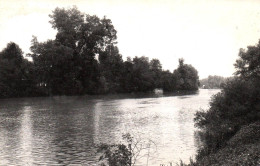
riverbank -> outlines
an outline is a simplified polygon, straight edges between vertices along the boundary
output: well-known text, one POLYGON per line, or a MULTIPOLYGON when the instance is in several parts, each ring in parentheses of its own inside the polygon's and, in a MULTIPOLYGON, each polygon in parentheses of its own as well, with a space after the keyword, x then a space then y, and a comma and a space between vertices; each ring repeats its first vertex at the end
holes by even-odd
POLYGON ((256 166, 260 165, 260 141, 259 143, 260 137, 260 121, 259 121, 243 127, 227 142, 227 145, 220 149, 216 152, 209 155, 207 155, 193 163, 187 164, 188 165, 183 164, 182 166, 209 166, 207 165, 214 166, 235 166, 239 165, 246 166, 256 166))

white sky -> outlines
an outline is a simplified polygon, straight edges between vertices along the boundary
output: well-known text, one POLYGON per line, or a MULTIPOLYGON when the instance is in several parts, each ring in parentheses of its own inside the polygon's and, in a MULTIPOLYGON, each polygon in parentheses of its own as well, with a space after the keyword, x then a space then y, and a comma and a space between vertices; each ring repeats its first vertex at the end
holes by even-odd
POLYGON ((234 69, 233 65, 238 56, 239 48, 245 48, 249 45, 255 45, 260 37, 260 1, 256 0, 178 0, 129 0, 125 1, 121 0, 37 0, 0 0, 0 50, 6 47, 6 44, 11 41, 17 43, 25 53, 29 53, 30 42, 33 35, 37 36, 40 42, 49 39, 54 39, 56 33, 48 22, 51 19, 47 16, 57 7, 71 7, 75 4, 81 12, 102 17, 105 15, 111 20, 118 33, 118 47, 125 60, 127 56, 133 57, 136 56, 146 56, 150 58, 157 58, 161 61, 163 68, 172 71, 177 68, 179 58, 183 57, 186 63, 191 64, 198 70, 200 78, 204 78, 210 75, 232 76, 234 69))

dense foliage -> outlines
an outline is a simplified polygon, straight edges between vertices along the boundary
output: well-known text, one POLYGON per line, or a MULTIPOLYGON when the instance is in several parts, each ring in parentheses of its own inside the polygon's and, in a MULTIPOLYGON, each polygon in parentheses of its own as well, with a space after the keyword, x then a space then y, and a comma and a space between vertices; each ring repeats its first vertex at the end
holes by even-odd
POLYGON ((206 78, 201 80, 200 81, 200 87, 206 89, 218 89, 222 87, 226 82, 229 78, 227 78, 220 76, 215 76, 217 75, 211 76, 211 75, 206 78))
MULTIPOLYGON (((233 166, 239 165, 248 166, 258 166, 260 163, 260 145, 259 141, 260 137, 260 125, 259 121, 248 125, 242 126, 242 128, 228 141, 224 147, 214 153, 211 153, 207 155, 205 155, 195 162, 193 161, 192 160, 188 166, 233 166)), ((187 166, 186 164, 181 163, 180 166, 187 166)))
POLYGON ((133 136, 132 138, 130 134, 125 134, 122 136, 124 141, 126 141, 126 145, 124 144, 112 144, 114 145, 101 144, 98 148, 98 152, 101 153, 99 160, 102 163, 99 165, 104 166, 108 165, 111 166, 133 166, 135 162, 134 160, 133 145, 134 145, 133 140, 133 136))
POLYGON ((40 95, 40 94, 35 86, 35 81, 32 79, 35 78, 33 66, 28 60, 24 59, 22 51, 17 44, 11 42, 7 44, 7 47, 0 52, 0 98, 11 97, 18 97, 31 96, 40 95))
POLYGON ((34 96, 45 95, 72 95, 113 93, 124 92, 147 92, 152 91, 156 88, 161 88, 165 91, 184 90, 193 90, 198 88, 198 75, 196 70, 190 65, 183 64, 173 73, 162 70, 161 62, 157 59, 150 60, 146 57, 141 57, 129 58, 124 62, 117 46, 117 32, 112 24, 111 20, 105 17, 101 19, 96 16, 84 14, 75 7, 68 9, 60 8, 56 8, 50 16, 52 27, 58 31, 54 40, 50 40, 43 42, 38 42, 37 37, 33 37, 30 49, 32 53, 27 55, 32 57, 32 61, 26 60, 23 56, 22 50, 14 43, 9 43, 5 49, 0 54, 0 98, 9 97, 34 96))
MULTIPOLYGON (((201 148, 197 157, 200 160, 207 156, 216 153, 220 149, 225 148, 230 140, 235 135, 240 131, 243 126, 248 126, 253 123, 259 122, 260 116, 260 47, 260 42, 255 46, 251 46, 246 50, 240 50, 239 57, 235 64, 236 70, 236 77, 226 82, 223 87, 222 91, 214 96, 213 97, 210 103, 210 107, 208 111, 203 111, 197 112, 195 119, 196 124, 201 130, 201 137, 204 142, 203 148, 201 148)), ((253 137, 249 137, 249 141, 254 139, 253 137)))
POLYGON ((197 90, 198 88, 199 81, 198 73, 196 69, 190 65, 184 64, 184 59, 179 59, 179 65, 177 69, 173 71, 175 72, 173 73, 176 87, 176 89, 180 90, 184 90, 188 89, 193 90, 197 90))

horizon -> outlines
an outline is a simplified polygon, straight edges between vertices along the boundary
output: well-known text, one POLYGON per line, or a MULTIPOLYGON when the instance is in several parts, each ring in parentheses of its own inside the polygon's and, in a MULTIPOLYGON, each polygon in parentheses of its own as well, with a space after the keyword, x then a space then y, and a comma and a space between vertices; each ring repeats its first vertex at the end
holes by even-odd
POLYGON ((239 48, 245 48, 250 45, 255 45, 260 37, 260 14, 258 10, 260 3, 254 0, 248 1, 206 1, 200 0, 195 2, 191 1, 174 1, 166 0, 158 2, 154 1, 127 1, 123 2, 114 0, 108 2, 104 0, 95 1, 93 0, 87 2, 80 0, 76 0, 72 2, 55 0, 39 1, 26 0, 20 1, 8 1, 0 0, 1 5, 0 16, 0 39, 0 50, 6 47, 7 43, 12 41, 19 45, 25 55, 30 52, 29 49, 32 36, 37 36, 40 42, 55 38, 56 31, 51 27, 49 15, 57 7, 61 8, 63 7, 67 8, 75 5, 82 12, 100 17, 105 16, 111 20, 117 32, 117 45, 124 60, 128 57, 143 56, 149 57, 150 60, 154 58, 159 59, 164 70, 168 70, 172 71, 178 67, 178 58, 184 58, 186 64, 190 64, 195 67, 198 71, 200 79, 206 78, 210 75, 216 75, 226 77, 230 77, 235 71, 233 64, 238 57, 239 48))

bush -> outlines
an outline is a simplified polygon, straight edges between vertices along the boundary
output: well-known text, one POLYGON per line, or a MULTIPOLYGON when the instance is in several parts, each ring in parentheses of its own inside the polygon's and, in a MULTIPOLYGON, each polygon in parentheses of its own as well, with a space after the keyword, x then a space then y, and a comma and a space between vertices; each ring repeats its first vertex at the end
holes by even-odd
POLYGON ((157 149, 155 144, 152 140, 148 139, 137 139, 133 137, 128 133, 129 134, 125 134, 122 136, 125 143, 126 144, 114 144, 110 145, 104 144, 100 145, 97 151, 102 153, 102 154, 99 160, 102 162, 102 166, 107 166, 105 165, 114 166, 135 166, 139 159, 145 158, 147 163, 145 164, 148 165, 149 157, 153 157, 153 153, 155 153, 157 149), (154 149, 155 151, 151 150, 154 149))
POLYGON ((209 110, 207 112, 203 110, 196 113, 195 120, 195 125, 201 129, 200 135, 205 145, 203 149, 200 149, 200 152, 198 156, 205 155, 217 150, 225 145, 228 140, 241 128, 241 126, 249 124, 258 120, 259 118, 259 106, 260 90, 258 87, 258 85, 253 82, 236 78, 233 80, 231 80, 226 83, 221 92, 212 97, 209 110))
POLYGON ((259 141, 260 137, 260 123, 256 122, 249 125, 244 126, 228 141, 227 146, 226 146, 218 151, 218 152, 207 155, 198 160, 195 165, 199 166, 204 165, 211 165, 217 166, 221 165, 226 166, 226 165, 231 166, 239 165, 248 166, 256 166, 260 164, 260 145, 259 141))
POLYGON ((236 72, 237 76, 229 80, 224 84, 221 92, 212 97, 210 104, 210 107, 208 111, 203 110, 196 113, 195 119, 195 125, 201 129, 200 134, 201 138, 205 145, 198 151, 197 159, 202 158, 220 149, 225 147, 232 136, 233 136, 240 130, 242 126, 247 125, 259 121, 260 117, 260 72, 260 57, 259 53, 260 49, 260 41, 257 46, 250 46, 247 51, 241 49, 239 54, 239 58, 236 62, 235 66, 237 70, 236 72))

